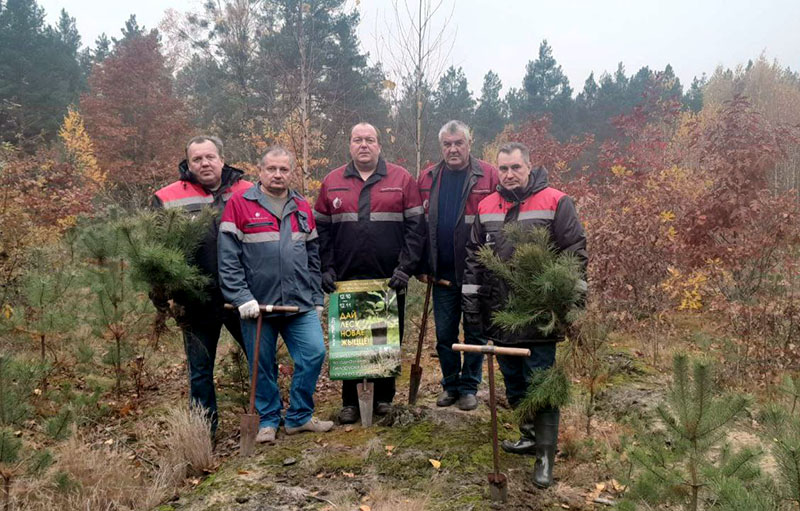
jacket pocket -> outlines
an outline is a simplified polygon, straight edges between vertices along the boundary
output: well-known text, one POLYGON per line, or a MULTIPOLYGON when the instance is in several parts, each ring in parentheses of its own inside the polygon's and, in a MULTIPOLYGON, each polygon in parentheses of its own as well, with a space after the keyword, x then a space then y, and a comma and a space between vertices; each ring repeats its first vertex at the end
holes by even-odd
POLYGON ((273 226, 275 222, 268 221, 264 221, 262 222, 256 222, 245 224, 245 228, 251 228, 260 227, 273 226))

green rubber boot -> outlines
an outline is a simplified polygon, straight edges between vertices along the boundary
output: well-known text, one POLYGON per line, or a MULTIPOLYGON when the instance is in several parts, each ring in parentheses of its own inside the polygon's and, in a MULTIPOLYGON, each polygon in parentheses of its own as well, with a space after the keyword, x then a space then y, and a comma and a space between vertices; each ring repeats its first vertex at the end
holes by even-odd
POLYGON ((553 482, 553 468, 557 445, 560 412, 556 411, 538 412, 534 419, 534 427, 536 440, 535 451, 535 463, 533 477, 533 484, 540 488, 547 488, 551 486, 553 482))

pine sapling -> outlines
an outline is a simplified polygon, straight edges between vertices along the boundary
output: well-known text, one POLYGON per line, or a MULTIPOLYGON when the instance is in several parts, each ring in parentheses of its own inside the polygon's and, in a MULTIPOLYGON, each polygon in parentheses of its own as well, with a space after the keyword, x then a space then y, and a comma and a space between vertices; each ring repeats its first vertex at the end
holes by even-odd
POLYGON ((761 414, 761 421, 765 426, 767 434, 771 441, 771 451, 777 466, 777 488, 779 496, 783 499, 800 505, 800 419, 779 403, 770 403, 761 414))
POLYGON ((508 299, 502 310, 493 313, 492 320, 495 325, 510 332, 518 332, 534 326, 543 336, 565 333, 568 326, 573 320, 577 305, 582 299, 578 284, 582 277, 579 262, 573 254, 566 252, 557 252, 550 239, 550 232, 544 227, 529 228, 512 223, 504 226, 504 233, 516 249, 510 260, 503 260, 488 246, 483 246, 478 255, 480 262, 491 272, 502 279, 509 287, 508 299))
POLYGON ((674 357, 673 368, 673 381, 667 393, 666 400, 655 409, 661 428, 637 432, 636 445, 627 452, 628 458, 640 469, 621 509, 635 509, 637 503, 677 503, 684 509, 695 511, 703 508, 705 502, 717 499, 713 483, 724 478, 734 478, 749 486, 758 480, 759 473, 756 463, 760 453, 747 448, 733 452, 724 440, 726 432, 736 418, 744 412, 749 400, 743 395, 722 395, 716 390, 709 364, 697 361, 690 363, 684 355, 674 357))

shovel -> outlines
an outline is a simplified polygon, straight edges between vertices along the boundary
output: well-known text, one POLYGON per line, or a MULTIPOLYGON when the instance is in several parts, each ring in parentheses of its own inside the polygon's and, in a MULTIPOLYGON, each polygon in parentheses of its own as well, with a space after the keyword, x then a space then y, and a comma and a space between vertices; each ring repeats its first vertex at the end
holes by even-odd
POLYGON ((490 345, 483 346, 477 345, 453 344, 452 349, 456 351, 465 351, 483 353, 487 355, 490 393, 490 402, 493 450, 493 472, 488 474, 488 480, 490 488, 490 499, 493 501, 506 502, 508 494, 507 476, 499 471, 499 458, 495 388, 494 355, 525 356, 530 356, 530 350, 526 349, 498 347, 490 345))
POLYGON ((369 427, 372 425, 373 405, 374 387, 374 383, 367 380, 367 378, 364 378, 362 383, 357 383, 357 392, 361 422, 363 427, 369 427))
POLYGON ((240 455, 244 457, 250 457, 254 451, 255 441, 259 428, 260 422, 260 416, 255 411, 254 406, 255 398, 259 356, 259 352, 263 315, 260 313, 257 319, 257 323, 252 365, 252 372, 249 401, 249 405, 247 413, 242 414, 240 418, 240 455))
MULTIPOLYGON (((260 305, 261 314, 257 318, 256 334, 254 344, 251 381, 248 411, 240 415, 240 455, 244 457, 248 457, 252 455, 255 445, 255 439, 259 430, 260 420, 260 416, 255 411, 255 395, 256 391, 260 341, 263 318, 263 313, 268 312, 298 312, 299 308, 295 306, 284 306, 260 305)), ((225 304, 224 308, 229 310, 237 308, 231 304, 225 304)))
MULTIPOLYGON (((409 405, 414 405, 416 402, 421 381, 423 371, 420 364, 424 341, 427 328, 427 323, 429 312, 429 305, 432 291, 432 287, 434 283, 433 278, 429 276, 427 284, 422 317, 415 360, 411 367, 410 376, 409 405)), ((441 279, 435 282, 437 285, 450 286, 451 282, 441 279)))
POLYGON ((429 278, 427 283, 423 311, 420 328, 416 353, 415 360, 411 367, 410 374, 410 384, 408 401, 409 405, 415 405, 422 377, 422 369, 420 362, 427 325, 429 310, 429 306, 432 290, 433 281, 429 278))

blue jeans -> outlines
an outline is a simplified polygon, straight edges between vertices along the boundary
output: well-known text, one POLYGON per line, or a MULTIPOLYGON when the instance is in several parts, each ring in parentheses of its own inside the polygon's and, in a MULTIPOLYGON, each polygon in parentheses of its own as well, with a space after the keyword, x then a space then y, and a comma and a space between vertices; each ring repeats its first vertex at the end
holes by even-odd
POLYGON ((188 369, 190 402, 199 405, 204 408, 211 423, 211 431, 212 435, 216 432, 218 421, 217 405, 213 377, 216 353, 221 330, 223 323, 238 345, 243 348, 242 335, 238 315, 231 311, 225 311, 221 314, 210 314, 208 318, 188 317, 182 319, 181 324, 188 369))
MULTIPOLYGON (((437 341, 436 346, 443 377, 442 382, 443 389, 451 394, 476 394, 482 377, 483 354, 477 353, 463 353, 463 364, 462 353, 452 350, 452 344, 458 343, 459 327, 462 316, 461 301, 462 297, 460 288, 454 285, 450 287, 434 285, 432 293, 433 299, 433 308, 437 341)), ((479 332, 465 325, 464 329, 465 343, 481 345, 486 343, 479 332)))
MULTIPOLYGON (((515 407, 526 395, 533 371, 552 367, 555 363, 556 349, 556 342, 550 342, 538 343, 526 342, 515 344, 504 344, 499 342, 495 345, 517 348, 530 349, 531 353, 530 357, 508 356, 498 355, 497 360, 504 378, 506 390, 506 396, 510 406, 515 407)), ((542 411, 553 411, 548 409, 542 411)))
MULTIPOLYGON (((326 353, 320 321, 316 311, 310 311, 289 316, 273 317, 265 316, 263 320, 259 355, 255 402, 255 408, 260 417, 260 427, 278 427, 281 419, 282 404, 277 379, 276 347, 278 333, 283 338, 294 364, 294 370, 290 390, 290 406, 286 413, 285 422, 286 427, 296 427, 310 421, 314 408, 313 396, 326 353)), ((241 325, 252 376, 254 342, 256 331, 256 319, 242 319, 241 325)))

